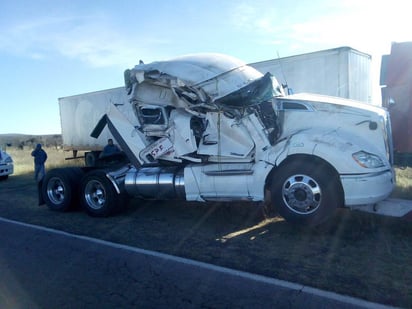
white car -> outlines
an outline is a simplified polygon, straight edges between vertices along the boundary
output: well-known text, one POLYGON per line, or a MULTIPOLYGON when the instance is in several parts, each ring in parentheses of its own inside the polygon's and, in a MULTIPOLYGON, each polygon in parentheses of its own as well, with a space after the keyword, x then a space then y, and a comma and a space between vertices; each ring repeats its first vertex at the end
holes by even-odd
POLYGON ((14 170, 14 165, 11 156, 4 151, 0 149, 0 180, 7 179, 9 175, 13 174, 14 170))

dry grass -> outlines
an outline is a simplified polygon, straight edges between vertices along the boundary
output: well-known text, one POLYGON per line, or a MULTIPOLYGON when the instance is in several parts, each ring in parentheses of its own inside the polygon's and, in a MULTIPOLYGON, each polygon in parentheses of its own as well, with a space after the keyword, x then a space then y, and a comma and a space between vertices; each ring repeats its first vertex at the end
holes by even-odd
MULTIPOLYGON (((24 148, 23 150, 16 148, 8 148, 7 151, 12 157, 14 162, 14 175, 22 175, 34 172, 34 165, 33 158, 31 155, 32 149, 28 148, 24 148)), ((84 162, 82 158, 74 160, 66 160, 66 158, 70 156, 70 153, 53 147, 54 148, 43 148, 47 152, 48 158, 45 165, 46 166, 46 170, 58 167, 80 165, 84 162)))
POLYGON ((396 173, 397 180, 396 181, 396 187, 392 195, 395 197, 399 198, 408 199, 412 199, 412 168, 408 167, 409 168, 399 168, 395 169, 396 173))

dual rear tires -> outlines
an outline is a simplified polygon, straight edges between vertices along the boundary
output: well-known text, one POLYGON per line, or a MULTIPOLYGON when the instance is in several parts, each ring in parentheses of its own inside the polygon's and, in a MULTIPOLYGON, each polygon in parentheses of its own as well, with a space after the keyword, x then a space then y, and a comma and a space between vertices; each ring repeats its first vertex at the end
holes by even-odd
POLYGON ((337 173, 329 166, 323 162, 303 160, 292 160, 279 167, 273 175, 269 186, 271 202, 269 207, 271 212, 277 211, 286 221, 302 226, 315 226, 321 224, 334 214, 336 208, 342 206, 343 202, 343 196, 340 181, 337 173))
POLYGON ((90 216, 99 217, 106 217, 114 214, 123 208, 124 201, 123 194, 117 193, 113 185, 106 176, 105 170, 93 170, 85 174, 83 170, 79 168, 60 168, 52 170, 47 173, 42 186, 42 192, 43 198, 48 207, 52 210, 64 212, 82 207, 90 216))

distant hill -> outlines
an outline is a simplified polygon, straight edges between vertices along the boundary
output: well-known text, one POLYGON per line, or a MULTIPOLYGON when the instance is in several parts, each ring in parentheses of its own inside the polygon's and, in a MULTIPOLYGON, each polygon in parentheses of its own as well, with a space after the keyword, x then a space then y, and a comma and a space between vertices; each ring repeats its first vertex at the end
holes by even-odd
POLYGON ((0 134, 0 147, 17 147, 15 148, 33 147, 38 143, 39 143, 46 147, 58 147, 62 145, 62 138, 61 134, 41 135, 14 134, 0 134))

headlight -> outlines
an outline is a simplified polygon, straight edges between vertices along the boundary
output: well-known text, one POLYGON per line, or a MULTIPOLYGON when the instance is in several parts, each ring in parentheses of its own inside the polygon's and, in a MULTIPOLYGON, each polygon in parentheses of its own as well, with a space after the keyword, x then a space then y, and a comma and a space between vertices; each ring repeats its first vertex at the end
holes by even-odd
POLYGON ((5 163, 8 164, 12 164, 13 162, 12 158, 11 157, 7 157, 5 160, 5 163))
POLYGON ((384 164, 382 160, 376 155, 364 151, 360 151, 353 154, 352 155, 353 159, 361 166, 365 168, 376 168, 384 166, 384 164))

